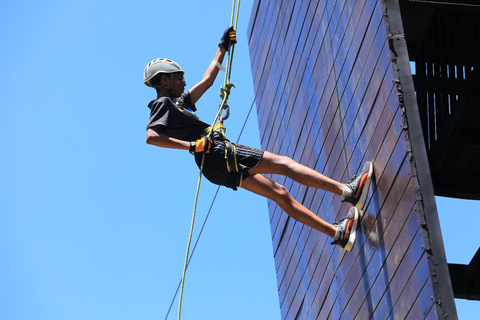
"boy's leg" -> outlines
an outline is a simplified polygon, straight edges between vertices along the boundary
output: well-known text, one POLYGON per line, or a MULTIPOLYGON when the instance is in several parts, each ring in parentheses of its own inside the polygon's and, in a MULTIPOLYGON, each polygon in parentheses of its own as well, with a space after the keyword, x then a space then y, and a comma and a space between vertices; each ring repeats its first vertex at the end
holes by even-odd
POLYGON ((317 188, 334 193, 334 194, 341 195, 345 188, 345 185, 341 183, 329 178, 318 172, 297 162, 290 158, 285 156, 281 156, 265 151, 262 158, 257 166, 248 170, 252 174, 256 173, 263 174, 278 174, 286 176, 304 185, 317 188))
POLYGON ((329 178, 318 172, 301 164, 286 156, 281 156, 265 151, 262 158, 257 166, 248 170, 251 174, 278 174, 286 176, 304 185, 321 189, 341 196, 348 202, 352 204, 359 209, 363 209, 373 173, 373 164, 369 161, 366 162, 359 176, 354 178, 346 185, 329 178))
POLYGON ((242 188, 268 198, 274 201, 288 214, 294 219, 315 229, 335 239, 332 243, 340 246, 346 250, 351 251, 355 242, 356 232, 359 216, 358 208, 352 207, 347 217, 341 220, 333 225, 328 223, 316 215, 294 199, 285 187, 259 174, 253 174, 243 181, 242 188))
POLYGON ((288 214, 294 219, 311 227, 333 238, 337 228, 333 225, 328 223, 316 215, 294 199, 285 187, 275 182, 260 174, 253 174, 243 181, 241 187, 255 193, 268 198, 274 201, 288 214))

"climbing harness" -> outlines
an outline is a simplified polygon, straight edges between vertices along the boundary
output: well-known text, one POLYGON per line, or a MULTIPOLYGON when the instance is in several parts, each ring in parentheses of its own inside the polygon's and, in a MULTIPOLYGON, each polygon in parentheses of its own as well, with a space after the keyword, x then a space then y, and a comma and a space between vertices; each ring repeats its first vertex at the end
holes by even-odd
MULTIPOLYGON (((231 69, 233 60, 234 48, 236 46, 231 46, 228 53, 224 84, 220 92, 220 96, 222 101, 212 125, 206 137, 209 138, 214 131, 215 126, 224 108, 227 112, 229 116, 229 106, 226 104, 230 93, 230 89, 235 86, 230 83, 231 69)), ((197 186, 193 209, 190 231, 188 240, 185 260, 182 277, 179 300, 178 315, 178 320, 181 320, 181 312, 183 292, 187 267, 189 259, 190 248, 194 227, 197 204, 204 164, 205 157, 205 153, 203 153, 200 167, 200 171, 197 186)), ((237 30, 238 19, 240 3, 240 0, 233 0, 232 9, 231 21, 230 25, 233 25, 235 30, 237 30)))

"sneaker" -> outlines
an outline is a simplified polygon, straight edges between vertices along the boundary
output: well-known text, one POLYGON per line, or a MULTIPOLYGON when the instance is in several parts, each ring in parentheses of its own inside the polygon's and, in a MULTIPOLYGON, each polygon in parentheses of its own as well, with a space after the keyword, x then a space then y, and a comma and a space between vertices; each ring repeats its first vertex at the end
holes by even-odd
POLYGON ((343 248, 348 251, 351 251, 354 245, 356 237, 356 231, 358 223, 359 215, 359 210, 355 207, 351 207, 347 216, 347 217, 343 219, 338 222, 334 222, 334 225, 338 228, 340 235, 338 239, 333 241, 331 244, 335 244, 343 248))
POLYGON ((359 176, 353 176, 351 180, 346 184, 352 191, 352 195, 342 201, 350 203, 360 210, 362 210, 365 204, 370 185, 373 172, 373 165, 371 161, 367 161, 364 166, 359 176))

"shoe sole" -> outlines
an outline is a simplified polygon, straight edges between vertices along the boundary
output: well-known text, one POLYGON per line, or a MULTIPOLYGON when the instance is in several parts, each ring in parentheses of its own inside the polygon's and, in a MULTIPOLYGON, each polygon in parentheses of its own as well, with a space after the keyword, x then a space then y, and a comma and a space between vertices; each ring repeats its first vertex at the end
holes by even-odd
POLYGON ((356 232, 358 223, 359 215, 359 209, 355 208, 357 207, 352 207, 351 206, 350 211, 354 210, 354 222, 350 232, 349 238, 347 243, 344 248, 345 250, 350 251, 353 249, 355 243, 356 237, 356 232))
POLYGON ((373 173, 373 165, 371 161, 367 161, 364 166, 362 170, 362 172, 367 172, 364 175, 368 173, 365 183, 362 189, 361 194, 357 203, 355 206, 357 209, 362 210, 365 204, 367 196, 369 191, 371 180, 373 173))

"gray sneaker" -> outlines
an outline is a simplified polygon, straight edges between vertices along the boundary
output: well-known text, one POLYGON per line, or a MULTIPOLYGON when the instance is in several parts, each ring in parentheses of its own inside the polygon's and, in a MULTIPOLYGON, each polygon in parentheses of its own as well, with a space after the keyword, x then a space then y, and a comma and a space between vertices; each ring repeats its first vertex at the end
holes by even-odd
POLYGON ((339 230, 340 236, 337 240, 335 240, 330 244, 335 244, 343 248, 348 251, 351 251, 354 245, 356 237, 356 231, 358 223, 359 215, 359 210, 355 207, 351 207, 346 218, 344 218, 338 222, 334 222, 333 226, 337 226, 338 230, 339 230))
POLYGON ((360 210, 362 210, 365 204, 369 189, 373 172, 373 165, 371 161, 367 161, 364 166, 361 172, 358 176, 353 176, 352 178, 346 185, 351 188, 352 192, 351 196, 344 199, 343 201, 350 203, 360 210))

